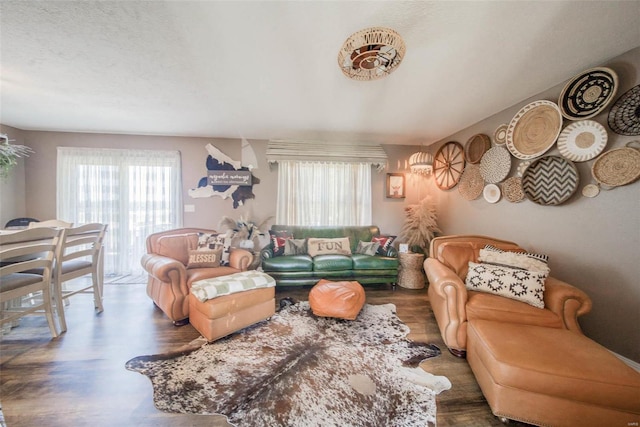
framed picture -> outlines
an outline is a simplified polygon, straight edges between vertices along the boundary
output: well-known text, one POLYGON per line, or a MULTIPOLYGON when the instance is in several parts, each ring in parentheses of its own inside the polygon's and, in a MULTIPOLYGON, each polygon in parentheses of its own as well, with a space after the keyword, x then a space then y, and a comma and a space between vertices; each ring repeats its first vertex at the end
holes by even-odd
POLYGON ((387 173, 386 194, 386 198, 405 198, 405 178, 404 174, 400 173, 387 173))

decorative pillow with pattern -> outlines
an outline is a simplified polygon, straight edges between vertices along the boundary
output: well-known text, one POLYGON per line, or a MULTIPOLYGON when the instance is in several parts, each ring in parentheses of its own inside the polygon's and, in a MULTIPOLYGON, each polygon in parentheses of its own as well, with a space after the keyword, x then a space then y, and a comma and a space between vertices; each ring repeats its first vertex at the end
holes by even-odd
POLYGON ((309 238, 307 241, 307 250, 309 255, 313 257, 320 255, 336 254, 347 255, 351 255, 351 251, 350 242, 348 237, 344 237, 342 238, 309 238))
POLYGON ((289 238, 285 240, 284 255, 306 255, 307 253, 306 239, 297 239, 289 238))
POLYGON ((357 254, 372 255, 370 256, 376 255, 377 252, 380 246, 381 245, 377 242, 367 242, 359 241, 356 251, 357 254))
POLYGON ((491 264, 542 272, 549 274, 550 270, 548 266, 548 256, 534 253, 505 251, 490 245, 479 251, 478 261, 491 264))
POLYGON ((548 275, 543 272, 526 270, 514 268, 498 266, 490 264, 469 262, 469 268, 465 282, 466 288, 470 290, 495 294, 504 297, 524 302, 538 308, 544 308, 544 299, 545 281, 548 275))
POLYGON ((198 233, 198 249, 216 249, 221 246, 223 250, 221 257, 220 264, 224 266, 229 265, 230 248, 233 237, 235 233, 231 230, 224 233, 198 233))
POLYGON ((378 255, 385 256, 387 255, 388 250, 397 237, 398 236, 389 235, 385 236, 381 235, 382 236, 374 236, 371 241, 379 243, 379 247, 377 251, 378 255))
POLYGON ((280 231, 274 232, 269 229, 270 238, 272 243, 273 249, 273 257, 285 255, 285 241, 294 237, 290 235, 285 231, 280 231))
POLYGON ((188 263, 186 267, 187 269, 200 268, 216 268, 220 266, 223 249, 221 245, 216 249, 206 249, 190 250, 188 263))

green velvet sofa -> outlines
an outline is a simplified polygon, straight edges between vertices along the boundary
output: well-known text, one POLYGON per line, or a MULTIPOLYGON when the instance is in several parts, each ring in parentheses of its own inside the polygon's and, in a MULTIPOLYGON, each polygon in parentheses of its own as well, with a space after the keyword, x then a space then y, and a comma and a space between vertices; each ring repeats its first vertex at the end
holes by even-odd
POLYGON ((315 285, 320 279, 357 281, 362 284, 389 283, 396 285, 398 274, 398 257, 397 250, 390 244, 383 255, 365 255, 356 252, 359 242, 370 242, 374 236, 380 236, 380 229, 376 226, 320 227, 272 225, 270 233, 285 233, 296 239, 349 237, 351 255, 330 254, 311 256, 307 254, 274 256, 274 250, 273 241, 267 246, 261 250, 262 270, 276 280, 277 286, 305 285, 315 285))

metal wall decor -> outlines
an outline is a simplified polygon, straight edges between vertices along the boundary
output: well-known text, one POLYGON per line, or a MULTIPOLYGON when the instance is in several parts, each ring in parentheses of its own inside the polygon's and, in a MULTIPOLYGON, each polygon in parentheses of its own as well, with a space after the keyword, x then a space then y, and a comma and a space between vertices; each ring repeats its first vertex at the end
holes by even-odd
POLYGON ((372 27, 354 33, 345 41, 338 55, 338 64, 345 75, 350 78, 357 80, 372 80, 381 78, 391 73, 399 66, 406 52, 406 46, 401 36, 394 30, 382 27, 372 27))
POLYGON ((622 135, 633 136, 640 135, 640 84, 632 88, 621 96, 612 107, 608 116, 608 124, 611 129, 618 134, 622 135))
POLYGON ((558 103, 563 116, 570 120, 577 120, 591 118, 603 111, 612 100, 615 94, 617 88, 618 80, 617 74, 611 69, 606 67, 597 67, 585 71, 571 79, 565 86, 560 94, 558 103))
POLYGON ((459 181, 465 167, 465 159, 462 145, 454 141, 450 141, 443 145, 439 149, 434 157, 433 171, 436 184, 441 190, 447 190, 453 188, 459 181))

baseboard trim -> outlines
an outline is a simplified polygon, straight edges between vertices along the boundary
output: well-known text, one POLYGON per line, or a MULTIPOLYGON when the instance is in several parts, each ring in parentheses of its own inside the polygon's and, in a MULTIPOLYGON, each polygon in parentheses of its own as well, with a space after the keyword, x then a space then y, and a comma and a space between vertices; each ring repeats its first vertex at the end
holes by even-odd
POLYGON ((638 363, 612 351, 610 352, 626 364, 635 370, 639 372, 640 372, 640 363, 638 363))

